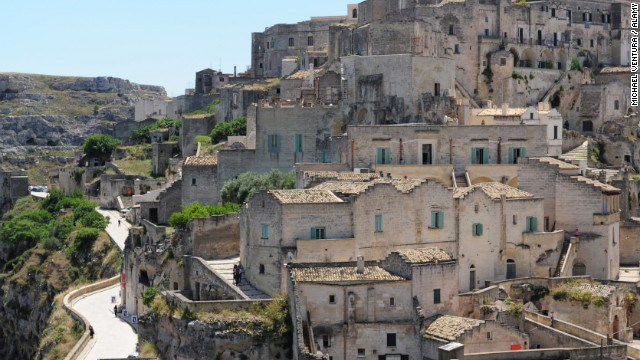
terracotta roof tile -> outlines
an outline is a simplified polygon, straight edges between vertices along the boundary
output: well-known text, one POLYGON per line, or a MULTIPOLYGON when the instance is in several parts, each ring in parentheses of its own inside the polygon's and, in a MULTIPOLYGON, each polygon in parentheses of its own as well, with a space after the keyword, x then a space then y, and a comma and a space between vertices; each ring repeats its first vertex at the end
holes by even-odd
POLYGON ((366 281, 399 281, 406 280, 405 278, 392 274, 378 266, 365 266, 363 274, 357 273, 355 266, 343 267, 330 267, 311 266, 307 267, 297 267, 291 268, 292 279, 297 282, 343 282, 366 281))
POLYGON ((210 166, 217 165, 217 156, 191 156, 186 158, 184 165, 187 166, 210 166))
POLYGON ((306 177, 314 177, 319 180, 326 179, 332 179, 342 181, 348 180, 351 181, 368 181, 379 176, 374 173, 359 173, 344 171, 307 171, 302 174, 306 177))
POLYGON ((631 73, 630 67, 606 67, 601 70, 600 73, 631 73))
POLYGON ((610 185, 606 184, 594 179, 590 179, 582 176, 571 176, 571 178, 581 182, 584 182, 593 186, 601 188, 603 193, 609 193, 620 194, 621 190, 620 189, 610 185))
POLYGON ((370 181, 330 181, 322 183, 314 187, 313 189, 320 189, 333 191, 338 193, 349 194, 358 194, 363 192, 368 188, 377 184, 391 184, 399 191, 404 192, 408 192, 421 184, 424 180, 416 179, 398 179, 376 178, 370 181))
POLYGON ((438 317, 435 321, 431 323, 425 332, 425 337, 434 337, 446 340, 454 341, 466 331, 483 323, 485 321, 468 318, 446 315, 438 317))
POLYGON ((440 261, 449 261, 454 260, 452 257, 442 250, 437 248, 424 248, 420 249, 408 249, 393 251, 399 254, 406 262, 411 263, 436 263, 440 261))
MULTIPOLYGON (((504 116, 501 108, 489 108, 481 111, 477 116, 504 116)), ((527 108, 509 108, 508 107, 506 116, 520 116, 526 112, 527 108)))
POLYGON ((455 188, 453 198, 464 198, 468 194, 478 189, 484 192, 488 196, 493 199, 499 199, 503 193, 507 199, 526 198, 534 198, 533 194, 524 191, 510 186, 508 185, 496 182, 490 182, 486 183, 481 183, 475 184, 470 187, 455 188))
POLYGON ((293 190, 270 190, 269 193, 273 194, 276 198, 276 199, 282 203, 342 203, 344 201, 331 192, 326 190, 318 190, 312 189, 304 190, 297 189, 293 190))

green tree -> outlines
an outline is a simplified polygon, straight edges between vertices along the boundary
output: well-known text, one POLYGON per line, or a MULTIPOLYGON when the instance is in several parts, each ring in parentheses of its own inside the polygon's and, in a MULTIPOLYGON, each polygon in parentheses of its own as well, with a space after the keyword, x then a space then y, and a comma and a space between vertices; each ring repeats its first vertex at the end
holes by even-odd
POLYGON ((110 157, 112 153, 120 142, 120 140, 114 138, 108 135, 104 134, 94 135, 88 137, 85 141, 82 146, 83 151, 87 156, 105 159, 110 157))
POLYGON ((253 194, 260 190, 285 189, 291 189, 295 188, 295 175, 294 171, 284 174, 274 168, 270 173, 260 174, 253 172, 249 172, 241 174, 236 178, 225 183, 221 192, 221 197, 224 202, 241 203, 248 201, 253 194))
POLYGON ((218 143, 225 140, 229 136, 241 136, 246 135, 246 122, 247 120, 245 116, 235 118, 231 123, 222 122, 218 123, 212 131, 210 135, 214 144, 218 143))
POLYGON ((203 206, 197 201, 187 206, 183 206, 181 212, 173 213, 169 220, 169 225, 173 227, 184 228, 190 219, 196 217, 207 217, 213 215, 218 215, 232 212, 236 212, 240 210, 240 206, 234 203, 228 202, 222 205, 209 205, 203 206))
POLYGON ((573 56, 571 60, 571 63, 570 70, 577 70, 582 72, 584 70, 583 66, 580 61, 577 57, 573 56))

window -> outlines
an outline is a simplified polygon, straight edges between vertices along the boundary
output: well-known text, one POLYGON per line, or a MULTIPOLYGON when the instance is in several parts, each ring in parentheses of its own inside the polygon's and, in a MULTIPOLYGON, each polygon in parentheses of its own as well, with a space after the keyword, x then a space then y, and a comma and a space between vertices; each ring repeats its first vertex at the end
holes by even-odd
POLYGON ((476 204, 474 206, 474 212, 477 213, 479 212, 479 206, 480 205, 476 204))
POLYGON ((631 163, 631 156, 629 155, 624 155, 624 161, 627 163, 631 163))
POLYGON ((483 224, 477 223, 472 225, 472 235, 475 236, 481 236, 483 232, 483 224))
POLYGON ((542 5, 541 8, 541 12, 548 12, 548 6, 544 5, 542 5))
POLYGON ((492 334, 491 332, 487 332, 487 340, 492 340, 492 334))
POLYGON ((439 97, 440 95, 440 85, 439 83, 435 83, 434 86, 434 96, 439 97))
POLYGON ((363 358, 367 356, 366 355, 365 349, 361 348, 360 347, 357 351, 357 355, 359 358, 363 358))
POLYGON ((294 143, 295 141, 295 148, 294 146, 295 152, 303 152, 303 135, 301 134, 295 134, 294 143))
POLYGON ((582 39, 578 38, 577 40, 577 44, 578 46, 582 46, 582 39))
POLYGON ((484 147, 475 147, 471 149, 472 153, 472 164, 488 164, 489 162, 489 153, 488 148, 484 147))
POLYGON ((294 39, 295 38, 291 37, 288 39, 288 43, 290 47, 293 47, 294 45, 294 39))
POLYGON ((441 290, 439 289, 434 289, 433 292, 433 303, 436 304, 440 304, 441 302, 441 290))
POLYGON ((266 224, 262 224, 261 227, 261 238, 266 239, 268 239, 268 225, 266 224))
POLYGON ((422 164, 433 164, 433 161, 432 144, 423 144, 422 147, 422 164))
POLYGON ((591 22, 592 20, 592 14, 588 12, 583 12, 583 22, 591 22))
POLYGON ((544 231, 547 232, 549 231, 550 227, 550 222, 549 217, 546 217, 545 215, 544 220, 544 231))
POLYGON ((322 163, 326 163, 330 162, 328 160, 328 153, 325 151, 324 150, 321 154, 321 161, 322 163))
POLYGON ((507 61, 506 63, 506 58, 500 58, 500 65, 504 66, 505 64, 506 66, 507 61))
POLYGON ((395 347, 396 345, 396 334, 394 333, 387 333, 387 347, 395 347))
POLYGON ((431 214, 431 226, 429 227, 434 228, 441 229, 443 228, 443 224, 444 214, 442 211, 432 211, 431 214))
POLYGON ((484 36, 489 36, 490 32, 489 34, 489 29, 484 29, 484 36))
POLYGON ((280 135, 279 135, 273 134, 275 135, 268 135, 268 152, 280 152, 280 135))
POLYGON ((377 147, 377 159, 376 164, 390 164, 390 148, 381 147, 377 147))
POLYGON ((315 227, 311 228, 311 239, 326 239, 326 234, 325 227, 315 227))
POLYGON ((331 294, 330 296, 329 294, 329 303, 331 304, 335 304, 336 302, 335 295, 331 294))
POLYGON ((469 285, 469 289, 470 291, 475 289, 476 279, 476 275, 475 266, 473 265, 471 265, 469 273, 469 278, 470 282, 469 285))
POLYGON ((264 264, 259 264, 259 274, 264 274, 265 272, 265 268, 264 264))
POLYGON ((509 156, 508 163, 511 164, 517 164, 517 159, 520 157, 525 157, 526 152, 524 147, 510 147, 509 150, 509 156))
POLYGON ((558 126, 554 126, 553 139, 558 139, 558 126))
POLYGON ((389 300, 389 306, 394 307, 395 305, 395 297, 390 297, 389 300))
POLYGON ((485 17, 485 22, 488 22, 488 17, 485 17))
POLYGON ((593 48, 594 46, 594 40, 592 39, 590 39, 590 47, 593 48))
POLYGON ((460 53, 459 50, 459 44, 455 44, 454 47, 454 52, 455 54, 459 54, 460 53))
POLYGON ((314 42, 313 41, 313 36, 308 36, 307 43, 308 41, 308 46, 313 46, 314 42))
POLYGON ((526 232, 533 232, 537 231, 537 217, 526 217, 526 232))
POLYGON ((267 43, 267 49, 271 48, 270 47, 270 43, 268 41, 267 43))
POLYGON ((375 217, 375 232, 382 232, 382 215, 380 214, 376 214, 375 217))
POLYGON ((516 278, 516 264, 514 260, 510 259, 508 259, 506 263, 507 268, 506 269, 506 278, 508 279, 512 279, 516 278))
POLYGON ((454 24, 450 24, 449 27, 449 35, 455 35, 455 26, 454 24))
POLYGON ((352 18, 357 18, 357 9, 353 9, 352 14, 352 18))
POLYGON ((323 343, 323 347, 326 348, 327 348, 331 346, 330 341, 329 335, 323 335, 322 339, 323 343))
POLYGON ((593 125, 592 121, 588 120, 582 123, 582 127, 584 132, 592 132, 593 130, 593 125))
POLYGON ((513 220, 512 221, 515 226, 517 223, 517 215, 514 214, 513 216, 513 220))
POLYGON ((197 185, 197 181, 195 177, 194 176, 191 180, 191 184, 192 186, 196 186, 197 185))
POLYGON ((555 17, 556 15, 556 10, 557 9, 553 8, 551 10, 551 17, 555 17))
POLYGON ((614 108, 615 110, 619 110, 619 100, 615 100, 614 103, 614 108))

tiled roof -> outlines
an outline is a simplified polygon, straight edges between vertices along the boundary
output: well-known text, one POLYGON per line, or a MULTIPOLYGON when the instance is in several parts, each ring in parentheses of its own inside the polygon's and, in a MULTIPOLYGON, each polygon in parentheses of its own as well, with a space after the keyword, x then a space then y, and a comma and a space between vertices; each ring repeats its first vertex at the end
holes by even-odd
POLYGON ((368 281, 399 281, 406 280, 405 278, 392 274, 378 266, 365 266, 362 274, 358 273, 356 266, 327 267, 315 266, 297 267, 291 268, 292 280, 298 282, 345 282, 368 281))
POLYGON ((536 159, 542 162, 544 162, 555 165, 558 165, 560 170, 580 170, 579 166, 574 165, 551 157, 536 157, 538 158, 533 158, 531 159, 536 159))
POLYGON ((269 192, 273 194, 276 198, 276 199, 282 203, 338 203, 345 202, 331 192, 326 190, 320 190, 310 189, 304 190, 297 189, 293 190, 270 190, 269 192))
MULTIPOLYGON (((481 111, 477 116, 504 116, 501 108, 489 108, 481 111)), ((506 116, 520 116, 526 112, 527 108, 508 108, 507 111, 506 116)))
POLYGON ((487 183, 481 183, 475 184, 470 187, 455 188, 453 198, 464 198, 468 194, 478 189, 482 190, 486 195, 493 199, 499 199, 503 193, 507 199, 526 198, 534 198, 533 194, 518 189, 502 183, 494 182, 489 182, 487 183))
MULTIPOLYGON (((309 70, 300 70, 286 77, 285 79, 292 79, 290 80, 299 79, 308 79, 309 77, 309 70)), ((315 68, 317 69, 314 69, 314 77, 319 76, 321 73, 323 69, 319 68, 315 68)))
POLYGON ((183 118, 188 119, 198 119, 210 117, 215 116, 212 114, 196 114, 192 115, 182 115, 183 118))
POLYGON ((571 176, 572 179, 576 179, 577 181, 584 182, 593 186, 601 188, 603 193, 609 193, 620 194, 621 190, 620 189, 610 185, 606 184, 594 179, 590 179, 582 176, 571 176))
POLYGON ((483 323, 485 321, 468 318, 446 315, 438 317, 435 321, 431 323, 425 332, 425 337, 434 337, 446 340, 453 341, 463 334, 465 330, 469 330, 483 323))
POLYGON ((313 189, 320 189, 333 191, 338 193, 349 194, 357 194, 361 193, 371 186, 384 183, 393 185, 398 191, 404 192, 408 192, 421 184, 423 180, 417 179, 397 179, 377 178, 367 182, 361 181, 329 181, 318 185, 313 189))
POLYGON ((605 68, 604 68, 599 72, 604 73, 631 73, 630 67, 607 67, 605 68))
POLYGON ((184 165, 187 166, 208 166, 217 165, 217 156, 191 156, 186 158, 184 165))
POLYGON ((400 255, 406 262, 411 263, 428 263, 442 261, 449 261, 454 259, 445 252, 437 248, 424 248, 420 249, 409 249, 393 251, 400 255))

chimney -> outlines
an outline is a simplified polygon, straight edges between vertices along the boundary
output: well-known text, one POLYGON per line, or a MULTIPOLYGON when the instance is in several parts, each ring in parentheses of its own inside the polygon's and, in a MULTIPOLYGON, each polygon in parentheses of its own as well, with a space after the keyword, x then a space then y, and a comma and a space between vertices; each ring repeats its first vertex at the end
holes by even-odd
POLYGON ((538 111, 544 111, 545 105, 544 107, 544 102, 538 102, 538 107, 537 105, 538 111))
POLYGON ((234 77, 238 76, 236 74, 236 66, 234 66, 234 77))
POLYGON ((506 116, 508 111, 509 105, 508 103, 503 103, 501 104, 502 112, 502 116, 506 116))
POLYGON ((492 100, 487 100, 487 108, 489 108, 489 109, 493 108, 493 104, 492 100))
POLYGON ((363 256, 358 256, 357 259, 357 273, 359 274, 363 274, 364 272, 364 260, 363 256))

